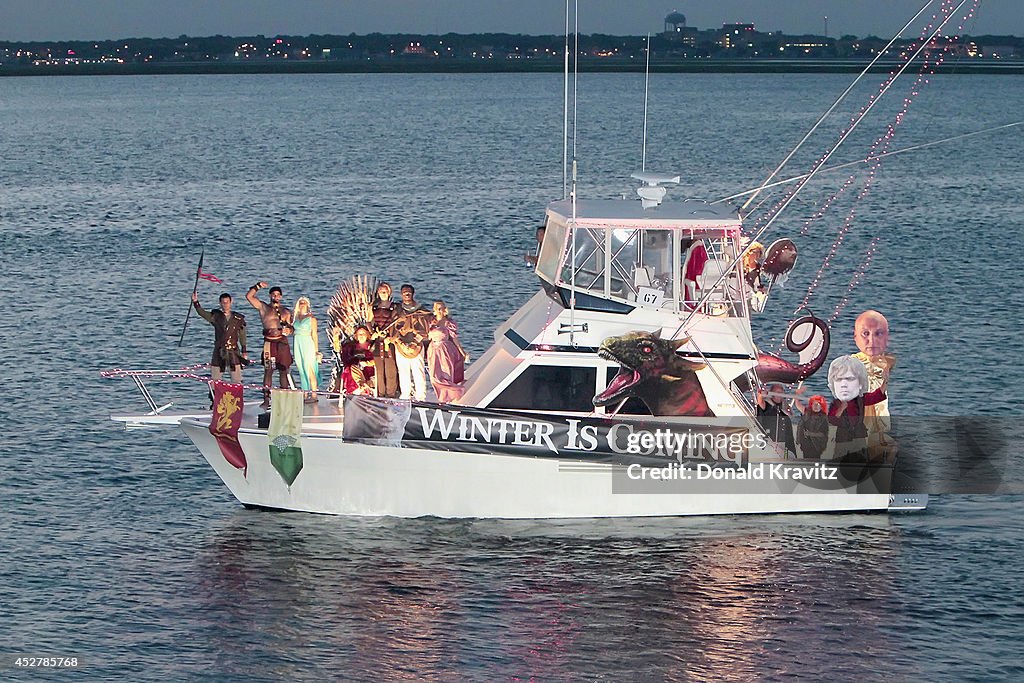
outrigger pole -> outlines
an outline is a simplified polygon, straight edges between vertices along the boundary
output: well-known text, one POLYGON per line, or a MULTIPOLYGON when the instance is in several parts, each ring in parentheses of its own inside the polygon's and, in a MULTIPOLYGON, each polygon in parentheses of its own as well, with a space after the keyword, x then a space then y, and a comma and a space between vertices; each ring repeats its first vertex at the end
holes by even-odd
POLYGON ((648 110, 649 88, 650 50, 650 35, 649 31, 647 35, 646 48, 645 79, 644 106, 643 131, 642 142, 642 160, 641 171, 646 172, 646 150, 647 132, 648 110))
MULTIPOLYGON (((202 268, 205 254, 205 244, 203 244, 201 250, 201 254, 196 271, 193 293, 197 293, 198 289, 198 281, 202 272, 202 268)), ((190 302, 181 334, 179 338, 178 347, 182 346, 184 336, 193 306, 191 302, 190 302)))
POLYGON ((569 60, 569 33, 570 1, 566 0, 565 27, 564 72, 563 120, 563 200, 568 198, 568 127, 569 115, 568 110, 569 88, 568 80, 569 60))
POLYGON ((935 0, 928 0, 914 16, 897 32, 883 49, 879 50, 877 54, 832 105, 820 116, 818 120, 761 185, 747 200, 740 209, 741 214, 752 203, 757 196, 774 178, 810 137, 825 120, 847 96, 861 79, 867 74, 874 65, 902 35, 905 30, 911 26, 935 0))
MULTIPOLYGON (((751 239, 752 242, 759 240, 807 184, 821 169, 835 151, 842 145, 896 81, 917 58, 968 0, 961 0, 927 38, 922 40, 920 46, 885 83, 880 91, 862 111, 856 119, 845 131, 839 139, 806 176, 801 179, 794 190, 786 198, 751 239)), ((674 339, 690 321, 716 288, 722 284, 743 257, 743 252, 739 252, 714 284, 705 292, 689 314, 678 326, 672 336, 674 339)), ((753 200, 752 196, 747 203, 753 200)))
MULTIPOLYGON (((839 170, 860 164, 875 161, 886 157, 936 146, 974 136, 997 131, 1017 126, 1024 125, 1024 121, 1015 122, 966 133, 879 154, 869 156, 863 159, 843 163, 836 166, 832 166, 821 169, 818 173, 826 173, 839 170)), ((809 174, 802 174, 744 191, 710 202, 714 204, 724 203, 753 193, 805 179, 809 174)))

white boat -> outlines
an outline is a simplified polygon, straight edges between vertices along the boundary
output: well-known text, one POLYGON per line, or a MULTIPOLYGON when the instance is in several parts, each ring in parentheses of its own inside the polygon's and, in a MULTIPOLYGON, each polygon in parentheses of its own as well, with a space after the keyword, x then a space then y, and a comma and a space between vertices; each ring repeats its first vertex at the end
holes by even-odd
MULTIPOLYGON (((666 201, 668 187, 680 179, 645 172, 633 176, 641 183, 634 198, 577 200, 575 190, 548 206, 535 271, 541 283, 538 292, 495 331, 492 346, 468 369, 464 393, 456 405, 349 396, 305 406, 297 443, 302 453, 286 474, 269 452, 283 448, 261 423, 258 407, 245 405, 236 442, 242 454, 227 458, 212 431, 209 413, 172 414, 156 404, 136 377, 151 408, 148 414, 112 416, 130 427, 179 423, 235 497, 246 506, 357 516, 527 518, 638 517, 754 513, 922 510, 929 496, 904 483, 890 456, 878 462, 803 459, 757 421, 749 390, 770 381, 798 384, 820 368, 829 350, 828 325, 808 314, 787 329, 786 347, 801 356, 793 363, 760 351, 752 335, 750 315, 763 309, 772 289, 756 287, 745 265, 742 212, 720 202, 666 201)), ((797 149, 752 193, 744 208, 764 189, 793 181, 800 183, 753 233, 757 240, 843 142, 892 83, 954 17, 946 12, 929 24, 920 41, 809 174, 771 182, 797 149)), ((766 250, 764 270, 782 276, 795 263, 796 247, 781 239, 766 250)), ((852 89, 852 84, 809 132, 808 137, 852 89)), ((900 152, 877 153, 874 148, 865 161, 900 152)))
POLYGON ((927 495, 892 491, 891 465, 839 467, 834 463, 799 459, 766 437, 743 390, 758 371, 760 380, 800 381, 819 368, 828 350, 827 326, 809 316, 796 321, 787 336, 794 349, 805 345, 801 362, 791 364, 759 352, 751 335, 748 287, 740 260, 742 223, 737 210, 699 201, 664 202, 665 186, 679 179, 641 174, 640 198, 550 203, 535 271, 542 284, 537 293, 495 331, 493 345, 468 369, 464 395, 457 404, 420 403, 352 396, 305 406, 301 436, 302 468, 290 486, 270 461, 268 429, 258 427, 258 407, 247 403, 238 437, 247 465, 242 470, 226 460, 210 430, 210 414, 112 416, 131 426, 177 421, 237 499, 246 506, 344 515, 418 517, 564 518, 923 509, 927 495))

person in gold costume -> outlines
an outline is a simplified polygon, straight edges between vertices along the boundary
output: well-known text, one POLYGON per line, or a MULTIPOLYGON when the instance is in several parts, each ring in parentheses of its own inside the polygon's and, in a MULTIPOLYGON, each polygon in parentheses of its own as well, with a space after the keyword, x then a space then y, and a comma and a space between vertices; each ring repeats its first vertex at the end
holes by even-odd
MULTIPOLYGON (((887 352, 889 339, 889 325, 887 319, 876 310, 868 310, 861 313, 856 319, 854 329, 854 339, 859 351, 853 356, 864 365, 868 375, 868 391, 876 389, 888 380, 890 374, 896 363, 896 358, 887 352)), ((869 455, 872 460, 884 460, 895 454, 896 443, 889 435, 891 424, 888 399, 877 404, 865 407, 865 424, 868 430, 868 445, 869 455)))

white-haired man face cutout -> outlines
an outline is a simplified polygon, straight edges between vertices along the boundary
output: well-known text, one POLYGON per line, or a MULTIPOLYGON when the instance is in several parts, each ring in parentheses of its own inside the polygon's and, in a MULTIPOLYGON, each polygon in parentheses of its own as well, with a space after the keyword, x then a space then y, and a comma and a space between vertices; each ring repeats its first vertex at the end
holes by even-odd
POLYGON ((880 356, 886 353, 889 339, 889 326, 886 318, 880 312, 869 310, 860 314, 855 321, 854 337, 858 350, 870 357, 880 356))

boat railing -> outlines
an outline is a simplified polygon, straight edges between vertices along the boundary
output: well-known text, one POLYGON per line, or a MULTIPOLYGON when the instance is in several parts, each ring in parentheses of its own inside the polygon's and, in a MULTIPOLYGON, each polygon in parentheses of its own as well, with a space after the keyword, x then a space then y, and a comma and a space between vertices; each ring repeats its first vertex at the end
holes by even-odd
POLYGON ((144 379, 163 378, 199 380, 209 383, 210 378, 198 375, 195 371, 206 368, 206 364, 201 363, 195 365, 174 369, 145 369, 135 370, 116 368, 99 372, 102 378, 127 378, 133 381, 150 409, 146 415, 158 415, 174 405, 173 401, 162 405, 158 405, 144 379))
POLYGON ((693 311, 699 306, 699 312, 707 315, 737 317, 746 316, 747 310, 744 301, 744 288, 738 271, 722 276, 729 263, 727 259, 713 258, 709 259, 703 272, 694 279, 685 278, 677 280, 678 273, 660 271, 654 266, 636 262, 624 263, 613 257, 605 266, 601 246, 592 243, 592 251, 579 253, 578 265, 573 269, 568 262, 563 270, 560 285, 570 290, 574 280, 577 292, 648 308, 666 309, 674 312, 693 311), (703 296, 709 288, 714 288, 708 296, 703 296), (681 287, 677 289, 676 282, 681 282, 681 287))

